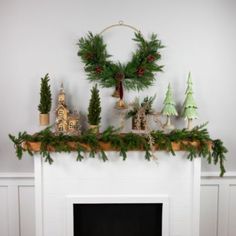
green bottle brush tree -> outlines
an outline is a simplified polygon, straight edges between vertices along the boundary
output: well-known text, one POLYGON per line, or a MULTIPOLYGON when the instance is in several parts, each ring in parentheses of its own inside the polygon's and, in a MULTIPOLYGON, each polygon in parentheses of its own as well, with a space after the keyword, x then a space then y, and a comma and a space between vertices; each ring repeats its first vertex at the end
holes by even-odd
POLYGON ((51 109, 52 102, 51 93, 49 82, 49 74, 47 74, 42 78, 41 79, 40 99, 40 102, 38 106, 38 109, 40 113, 40 125, 49 125, 49 113, 51 109))
POLYGON ((99 125, 101 121, 101 103, 99 93, 99 91, 96 84, 91 90, 91 96, 88 109, 88 118, 89 126, 90 130, 96 133, 100 132, 99 131, 99 125))

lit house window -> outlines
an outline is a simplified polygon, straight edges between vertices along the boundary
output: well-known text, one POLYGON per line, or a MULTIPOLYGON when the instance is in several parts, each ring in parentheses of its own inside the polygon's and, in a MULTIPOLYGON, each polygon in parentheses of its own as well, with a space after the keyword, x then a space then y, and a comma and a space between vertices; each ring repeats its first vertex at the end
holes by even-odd
POLYGON ((73 122, 70 122, 69 124, 69 128, 72 129, 74 128, 73 122))
POLYGON ((63 110, 59 110, 58 113, 59 116, 62 117, 64 113, 63 110))

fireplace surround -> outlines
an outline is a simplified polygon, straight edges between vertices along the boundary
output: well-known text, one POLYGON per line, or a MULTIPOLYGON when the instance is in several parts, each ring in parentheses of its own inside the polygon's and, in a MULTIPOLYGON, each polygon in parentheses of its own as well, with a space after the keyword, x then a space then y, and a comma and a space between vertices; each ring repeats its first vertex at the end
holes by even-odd
POLYGON ((73 234, 75 236, 92 236, 96 235, 111 236, 109 235, 116 236, 147 236, 145 235, 154 236, 162 236, 162 204, 146 203, 145 204, 141 203, 137 204, 131 203, 130 204, 124 203, 86 204, 82 204, 74 204, 73 209, 73 219, 74 217, 73 226, 74 231, 73 234))
POLYGON ((44 162, 40 155, 35 155, 35 174, 36 208, 36 236, 74 236, 74 217, 73 219, 74 207, 76 204, 99 205, 108 206, 108 204, 117 204, 121 206, 125 204, 136 205, 161 204, 162 208, 162 236, 199 236, 199 214, 200 192, 200 158, 196 158, 193 162, 187 161, 185 152, 177 152, 174 157, 165 152, 157 152, 158 161, 147 161, 143 159, 143 153, 138 151, 129 151, 127 161, 122 161, 116 152, 109 151, 107 154, 110 160, 104 163, 98 158, 87 158, 81 162, 76 162, 76 157, 72 154, 53 154, 54 162, 52 166, 44 162))
POLYGON ((148 236, 146 235, 155 236, 169 236, 169 200, 168 196, 154 195, 103 195, 105 196, 97 195, 92 195, 88 196, 67 196, 67 236, 88 236, 99 235, 99 233, 104 236, 113 235, 148 236))

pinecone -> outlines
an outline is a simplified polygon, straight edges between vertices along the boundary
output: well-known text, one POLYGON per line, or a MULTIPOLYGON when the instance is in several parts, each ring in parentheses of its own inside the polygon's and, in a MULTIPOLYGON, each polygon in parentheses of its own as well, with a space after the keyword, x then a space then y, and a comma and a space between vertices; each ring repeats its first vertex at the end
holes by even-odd
POLYGON ((124 77, 124 73, 120 72, 117 72, 115 76, 115 77, 118 81, 122 81, 123 80, 125 76, 124 77))
POLYGON ((144 75, 145 69, 141 67, 137 69, 137 74, 140 78, 141 77, 144 75))
POLYGON ((86 53, 85 57, 87 61, 88 60, 89 60, 93 58, 93 54, 91 53, 86 53))
POLYGON ((95 69, 96 74, 100 74, 102 72, 102 68, 99 66, 98 65, 95 69))
POLYGON ((156 58, 152 55, 148 55, 150 56, 147 56, 147 60, 149 63, 154 61, 155 59, 156 58))

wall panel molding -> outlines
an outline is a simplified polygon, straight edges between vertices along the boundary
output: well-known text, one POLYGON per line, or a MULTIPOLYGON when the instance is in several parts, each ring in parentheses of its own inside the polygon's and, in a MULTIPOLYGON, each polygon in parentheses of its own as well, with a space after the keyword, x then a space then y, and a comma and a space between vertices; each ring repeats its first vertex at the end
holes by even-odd
MULTIPOLYGON (((200 236, 236 236, 236 226, 235 222, 236 214, 236 172, 227 172, 224 178, 220 178, 218 172, 203 172, 201 180, 201 221, 200 236)), ((34 193, 34 173, 20 173, 7 172, 3 173, 0 173, 0 236, 34 236, 35 225, 34 214, 34 206, 35 202, 34 193)))
POLYGON ((202 195, 201 202, 201 227, 200 225, 201 231, 201 236, 236 236, 236 230, 235 223, 231 222, 235 222, 236 212, 236 188, 231 188, 236 186, 236 172, 229 172, 224 178, 220 178, 216 172, 204 173, 201 180, 201 191, 202 195), (215 207, 217 207, 216 212, 215 209, 211 209, 211 205, 213 200, 217 198, 217 202, 215 202, 215 207), (216 231, 210 230, 215 228, 215 221, 210 221, 213 219, 217 219, 217 227, 216 231), (213 194, 212 193, 216 186, 219 190, 213 194), (209 209, 205 209, 208 205, 209 209), (213 231, 216 233, 212 234, 212 232, 213 231))
POLYGON ((3 213, 0 213, 0 236, 34 236, 34 221, 34 217, 28 218, 25 213, 21 218, 20 212, 22 201, 27 202, 30 207, 25 210, 28 210, 30 214, 34 213, 32 209, 32 203, 34 206, 34 197, 32 197, 32 190, 34 193, 34 180, 33 173, 6 173, 0 173, 0 190, 4 188, 5 192, 0 191, 0 208, 4 213, 6 215, 2 215, 3 213), (28 197, 22 194, 22 191, 25 192, 24 189, 29 189, 27 188, 32 188, 31 195, 28 197), (27 219, 27 224, 32 225, 33 227, 29 227, 28 230, 26 226, 22 228, 22 222, 26 222, 27 219), (7 199, 5 199, 5 194, 6 192, 7 199), (26 229, 28 231, 26 234, 26 229))

